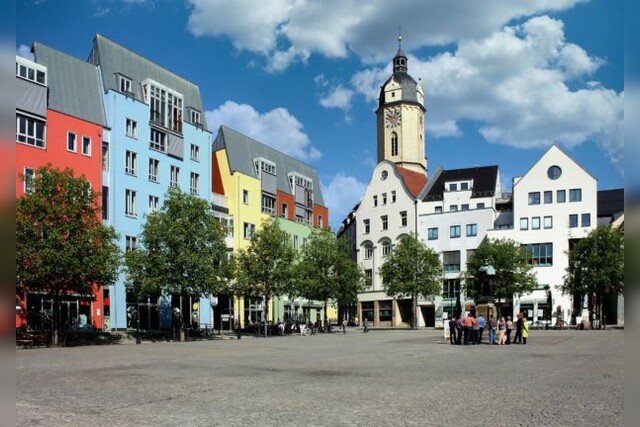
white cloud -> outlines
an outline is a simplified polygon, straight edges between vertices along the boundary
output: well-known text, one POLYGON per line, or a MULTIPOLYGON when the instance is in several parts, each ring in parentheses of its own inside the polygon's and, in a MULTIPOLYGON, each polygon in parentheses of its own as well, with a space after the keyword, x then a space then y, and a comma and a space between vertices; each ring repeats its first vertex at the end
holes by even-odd
MULTIPOLYGON (((590 57, 580 46, 565 42, 563 22, 544 16, 532 18, 521 25, 504 28, 482 39, 460 41, 455 52, 445 52, 424 61, 409 55, 409 73, 415 77, 423 79, 426 94, 427 116, 427 133, 433 137, 462 135, 458 123, 464 120, 477 122, 479 131, 488 142, 523 148, 547 146, 552 143, 561 143, 569 147, 593 139, 608 153, 613 163, 622 168, 624 96, 587 79, 605 62, 598 58, 590 57), (570 81, 575 82, 578 89, 572 90, 567 86, 570 81)), ((389 75, 388 67, 372 67, 359 72, 351 78, 351 86, 368 100, 375 101, 380 86, 389 75)))
POLYGON ((210 130, 215 133, 220 125, 225 125, 289 155, 303 161, 317 160, 322 156, 321 152, 311 145, 309 138, 303 130, 303 125, 290 113, 284 108, 277 108, 262 114, 254 109, 250 104, 239 104, 232 101, 227 101, 215 110, 204 112, 210 130))
POLYGON ((333 88, 320 99, 320 103, 323 107, 328 108, 338 108, 344 111, 348 111, 351 106, 351 100, 354 94, 353 90, 346 88, 341 85, 339 85, 333 88))
POLYGON ((351 210, 359 201, 366 189, 367 184, 359 181, 355 177, 347 175, 343 173, 338 173, 329 179, 327 183, 324 179, 321 183, 322 192, 326 206, 329 210, 330 220, 331 225, 336 232, 339 227, 341 222, 351 210))
POLYGON ((34 60, 34 56, 31 50, 30 46, 24 45, 25 44, 20 44, 16 49, 16 55, 30 60, 32 61, 34 60))
POLYGON ((196 36, 228 37, 237 49, 249 51, 263 55, 267 61, 266 70, 280 71, 297 61, 305 61, 312 54, 319 54, 329 58, 344 58, 352 51, 368 63, 386 61, 396 42, 390 35, 397 32, 397 24, 402 23, 405 50, 412 50, 427 45, 444 45, 466 39, 485 37, 514 19, 531 16, 549 11, 564 10, 587 0, 536 0, 524 1, 502 0, 485 0, 481 2, 468 2, 444 0, 431 0, 427 2, 392 2, 384 0, 370 0, 366 2, 355 0, 329 0, 321 2, 314 2, 299 0, 264 0, 258 3, 248 0, 238 0, 231 2, 220 0, 188 0, 191 6, 188 27, 189 31, 196 36))

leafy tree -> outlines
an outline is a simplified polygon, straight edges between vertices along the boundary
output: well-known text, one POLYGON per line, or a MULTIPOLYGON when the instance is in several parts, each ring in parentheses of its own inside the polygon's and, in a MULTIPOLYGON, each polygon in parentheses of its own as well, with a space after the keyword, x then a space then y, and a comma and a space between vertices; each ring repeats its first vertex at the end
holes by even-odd
MULTIPOLYGON (((260 296, 265 297, 265 319, 268 319, 268 301, 275 297, 291 293, 294 274, 293 264, 297 255, 291 244, 289 235, 281 229, 276 219, 268 219, 262 222, 261 228, 254 235, 248 247, 239 251, 235 260, 236 264, 235 285, 236 292, 241 292, 245 295, 260 296)), ((265 321, 265 337, 267 327, 265 321)))
POLYGON ((385 262, 380 268, 384 288, 387 294, 393 296, 411 296, 413 301, 412 329, 417 329, 417 302, 418 296, 429 299, 441 293, 441 282, 443 275, 442 265, 438 254, 418 239, 414 233, 402 239, 386 258, 385 262))
POLYGON ((59 301, 61 296, 72 293, 88 294, 100 286, 112 284, 116 280, 121 256, 117 243, 117 235, 113 228, 103 225, 100 216, 101 209, 97 201, 98 195, 92 192, 89 184, 84 177, 76 178, 70 168, 61 170, 48 165, 38 169, 34 181, 28 184, 34 189, 16 201, 16 283, 29 290, 45 292, 53 298, 53 346, 58 345, 60 321, 59 301))
MULTIPOLYGON (((126 253, 125 258, 128 285, 132 287, 132 291, 141 295, 162 293, 179 295, 181 308, 183 296, 191 295, 202 297, 222 292, 226 285, 226 271, 227 253, 224 227, 213 214, 209 203, 205 200, 193 195, 182 192, 179 188, 171 187, 161 209, 147 215, 139 240, 140 244, 137 249, 126 253)), ((181 332, 180 337, 185 337, 182 325, 183 312, 180 321, 181 332)))
POLYGON ((324 302, 324 318, 326 323, 327 315, 327 305, 329 300, 335 300, 339 302, 345 302, 357 299, 357 293, 363 289, 364 282, 362 273, 358 266, 349 256, 348 243, 343 239, 337 239, 329 229, 313 230, 310 236, 307 246, 298 265, 299 289, 300 294, 310 299, 320 300, 324 302))
POLYGON ((603 300, 606 296, 624 294, 624 238, 623 234, 609 227, 602 227, 594 230, 586 238, 579 240, 575 246, 569 251, 569 263, 562 288, 563 293, 586 295, 588 299, 589 314, 591 322, 596 318, 601 318, 603 300))
MULTIPOLYGON (((467 261, 467 270, 464 275, 467 294, 471 296, 478 296, 480 282, 476 280, 480 275, 480 268, 485 265, 490 265, 495 269, 495 275, 491 279, 491 293, 497 300, 511 298, 514 294, 519 295, 531 292, 535 289, 537 282, 531 266, 527 263, 530 257, 526 250, 518 243, 509 239, 498 239, 496 240, 485 240, 475 251, 472 257, 467 261)), ((499 309, 501 303, 498 303, 499 309)))

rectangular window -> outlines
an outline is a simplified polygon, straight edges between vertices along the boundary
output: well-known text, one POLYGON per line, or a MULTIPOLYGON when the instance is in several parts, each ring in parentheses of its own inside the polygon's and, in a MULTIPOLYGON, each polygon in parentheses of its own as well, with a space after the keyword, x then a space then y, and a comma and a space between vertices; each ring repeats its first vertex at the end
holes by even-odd
POLYGON ((552 216, 545 216, 543 219, 543 227, 546 229, 551 229, 553 226, 552 216))
POLYGON ((591 225, 591 220, 590 213, 583 213, 581 216, 581 226, 584 227, 590 227, 591 225))
POLYGON ((132 90, 132 83, 131 79, 121 75, 119 75, 119 88, 121 93, 128 94, 126 95, 131 94, 132 90))
POLYGON ((198 145, 192 144, 191 145, 191 153, 190 158, 191 156, 191 160, 198 161, 200 160, 200 148, 198 145))
POLYGON ((125 248, 126 252, 129 252, 137 249, 137 239, 135 236, 131 236, 127 235, 126 237, 125 235, 125 248))
POLYGON ((159 160, 151 158, 149 160, 149 166, 148 177, 149 181, 155 182, 159 182, 159 160))
POLYGON ((461 226, 459 225, 453 225, 455 226, 450 226, 450 238, 459 238, 461 234, 461 226))
POLYGON ((137 138, 138 131, 137 130, 137 123, 134 119, 126 118, 126 136, 133 138, 137 138))
POLYGON ((553 192, 551 191, 544 191, 544 202, 545 204, 549 204, 553 203, 553 192))
POLYGON ((461 210, 464 211, 468 211, 469 209, 469 204, 462 204, 461 206, 461 210))
POLYGON ((443 283, 443 293, 442 295, 443 299, 456 299, 460 289, 460 279, 445 279, 443 283))
POLYGON ((449 191, 457 191, 457 183, 451 183, 449 186, 449 191))
POLYGON ((179 180, 180 168, 172 165, 170 168, 170 186, 177 187, 179 184, 179 180))
POLYGON ((570 193, 569 194, 570 198, 569 201, 572 202, 580 202, 582 199, 581 189, 570 189, 570 193))
POLYGON ((298 249, 298 235, 293 235, 293 247, 294 249, 298 249))
POLYGON ((460 251, 443 251, 443 268, 444 272, 460 272, 460 251))
POLYGON ((469 184, 466 182, 464 182, 460 184, 460 189, 463 190, 468 190, 469 188, 469 184))
POLYGON ((383 322, 387 322, 392 320, 393 314, 393 304, 391 300, 384 301, 378 301, 378 315, 379 321, 383 322))
POLYGON ((243 203, 245 204, 249 204, 249 194, 248 190, 244 189, 243 190, 243 203))
POLYGON ((103 186, 102 189, 101 197, 102 203, 101 202, 102 215, 102 219, 104 220, 108 220, 109 218, 109 187, 103 186))
POLYGON ((318 228, 324 228, 324 220, 322 215, 318 215, 318 228))
POLYGON ((528 204, 531 205, 539 205, 540 203, 540 192, 530 192, 528 195, 528 204))
POLYGON ((400 214, 400 219, 401 227, 406 227, 408 223, 407 216, 407 211, 401 211, 400 214))
MULTIPOLYGON (((366 287, 371 287, 372 285, 372 277, 373 277, 372 273, 372 269, 367 269, 364 271, 365 275, 365 279, 366 287)), ((363 318, 368 318, 365 314, 365 304, 363 301, 362 305, 363 309, 362 308, 363 314, 363 318)), ((371 312, 373 311, 373 303, 371 303, 371 312)), ((373 318, 373 314, 371 313, 371 321, 373 318)))
POLYGON ((392 191, 391 192, 391 203, 395 203, 396 201, 396 191, 394 190, 392 191))
POLYGON ((190 113, 191 124, 198 125, 201 123, 200 118, 200 112, 195 110, 191 110, 190 113))
MULTIPOLYGON (((190 193, 193 194, 199 194, 199 174, 192 172, 190 174, 190 193)), ((275 213, 275 207, 274 209, 274 215, 275 213)))
POLYGON ((150 118, 151 122, 181 134, 182 132, 183 98, 182 95, 158 84, 145 81, 143 84, 143 89, 145 93, 145 98, 148 98, 150 109, 150 118))
POLYGON ((529 227, 528 222, 528 218, 524 217, 522 218, 520 218, 520 230, 528 230, 529 227))
POLYGON ((557 190, 556 197, 556 202, 559 203, 565 203, 566 201, 566 190, 557 190))
POLYGON ((262 193, 262 212, 270 215, 275 216, 276 214, 276 198, 270 195, 262 193))
POLYGON ((387 193, 383 193, 382 196, 382 205, 386 205, 387 203, 387 193))
POLYGON ((436 227, 432 228, 428 228, 428 240, 437 240, 438 238, 438 228, 436 227))
POLYGON ((388 256, 391 252, 391 243, 389 242, 384 242, 382 245, 382 256, 384 257, 388 256))
POLYGON ((73 152, 77 152, 77 137, 76 133, 68 132, 67 137, 67 151, 73 152))
POLYGON ((442 206, 436 206, 434 212, 437 213, 442 213, 442 206))
POLYGON ((540 217, 532 217, 531 220, 531 229, 534 230, 539 230, 541 226, 540 219, 540 217))
POLYGON ((32 193, 34 189, 33 186, 34 181, 35 177, 35 170, 31 168, 25 167, 24 170, 24 194, 28 194, 32 193))
POLYGON ((134 217, 137 215, 136 212, 136 191, 135 191, 127 189, 125 191, 126 200, 125 201, 125 215, 128 216, 134 217))
POLYGON ((102 146, 102 170, 106 172, 107 171, 109 171, 109 145, 108 143, 103 141, 102 146))
POLYGON ((388 216, 386 215, 382 215, 381 218, 382 230, 388 230, 388 216))
POLYGON ((458 205, 451 205, 449 210, 452 212, 454 212, 458 211, 458 205))
POLYGON ((368 245, 366 246, 365 247, 365 253, 364 258, 367 259, 371 259, 373 255, 373 247, 372 245, 368 245))
POLYGON ((131 175, 136 175, 137 173, 137 155, 135 152, 129 151, 127 150, 125 154, 125 173, 131 175))
POLYGON ((553 265, 553 243, 542 243, 540 244, 532 244, 524 245, 525 249, 529 255, 528 264, 535 266, 549 266, 553 265))
POLYGON ((374 195, 373 198, 373 206, 376 207, 378 206, 378 199, 377 195, 374 195))
POLYGON ((41 65, 32 63, 28 64, 24 63, 28 61, 20 57, 16 57, 16 76, 23 78, 42 85, 46 86, 46 68, 41 65))
POLYGON ((86 136, 83 136, 82 143, 82 154, 86 156, 91 156, 91 138, 86 136))
POLYGON ((479 209, 484 209, 485 207, 485 203, 481 202, 482 203, 477 203, 476 208, 479 209))
POLYGON ((570 214, 569 217, 569 226, 570 228, 574 228, 578 227, 578 215, 576 214, 570 214))
POLYGON ((288 204, 284 203, 282 203, 282 208, 281 212, 282 212, 281 216, 285 218, 288 218, 288 204))
POLYGON ((157 196, 150 195, 149 198, 149 211, 155 211, 159 209, 159 197, 157 196))
POLYGON ((151 127, 150 136, 150 142, 149 147, 150 149, 164 153, 166 153, 167 143, 167 134, 151 127))
POLYGON ((370 232, 370 221, 369 219, 365 219, 363 220, 364 228, 364 234, 369 234, 370 232))
POLYGON ((477 224, 467 224, 466 227, 466 236, 477 236, 477 224))
POLYGON ((252 239, 255 232, 255 225, 250 223, 245 222, 244 224, 243 233, 244 239, 248 240, 252 239))
POLYGON ((16 114, 16 141, 41 148, 45 148, 45 122, 28 117, 16 114))

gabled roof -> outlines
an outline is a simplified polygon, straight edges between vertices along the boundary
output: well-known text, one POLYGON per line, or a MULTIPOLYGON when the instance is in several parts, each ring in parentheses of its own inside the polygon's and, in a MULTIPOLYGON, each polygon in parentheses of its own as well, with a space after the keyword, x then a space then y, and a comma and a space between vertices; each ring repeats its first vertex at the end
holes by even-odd
POLYGON ((447 170, 443 170, 435 177, 429 189, 423 197, 422 201, 431 201, 442 200, 445 188, 445 183, 454 181, 473 180, 472 198, 483 197, 490 197, 494 196, 498 175, 498 165, 492 166, 478 166, 471 168, 447 170))
POLYGON ((257 178, 253 160, 260 157, 275 163, 277 178, 277 189, 288 194, 292 194, 288 179, 288 174, 294 172, 309 178, 313 181, 314 204, 325 206, 319 180, 315 169, 279 151, 226 126, 221 126, 213 145, 213 152, 226 149, 230 172, 239 172, 246 175, 257 178))
POLYGON ((49 89, 48 100, 48 107, 52 110, 102 126, 107 127, 106 118, 100 86, 99 72, 96 66, 37 42, 32 47, 36 63, 41 64, 47 67, 47 85, 49 89))
POLYGON ((92 52, 88 61, 101 67, 104 87, 104 91, 112 90, 119 91, 117 74, 121 74, 132 80, 132 90, 136 99, 143 102, 141 82, 146 79, 150 79, 180 93, 183 97, 184 107, 191 107, 201 112, 201 123, 206 128, 206 122, 198 85, 181 77, 161 66, 126 48, 100 34, 96 34, 92 52))
POLYGON ((619 189, 603 190, 597 192, 597 216, 600 217, 615 216, 620 213, 624 212, 624 188, 619 189))
MULTIPOLYGON (((594 176, 585 169, 582 165, 577 162, 570 156, 559 146, 554 143, 549 146, 548 148, 538 159, 527 171, 521 178, 524 178, 541 162, 543 158, 547 156, 552 150, 557 150, 579 168, 591 177, 597 180, 594 176)), ((517 186, 523 180, 521 179, 515 185, 517 186)))
POLYGON ((428 181, 427 177, 424 174, 409 170, 405 168, 398 166, 394 165, 404 184, 407 189, 414 198, 417 198, 423 188, 424 188, 428 181))

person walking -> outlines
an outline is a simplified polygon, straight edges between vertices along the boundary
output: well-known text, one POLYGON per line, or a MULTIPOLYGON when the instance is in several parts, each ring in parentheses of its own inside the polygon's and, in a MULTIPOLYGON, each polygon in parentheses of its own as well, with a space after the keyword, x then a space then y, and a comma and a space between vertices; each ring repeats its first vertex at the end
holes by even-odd
POLYGON ((483 335, 483 331, 485 327, 486 323, 486 321, 485 317, 481 314, 477 317, 478 323, 478 329, 477 344, 481 344, 482 343, 483 335))
POLYGON ((514 344, 521 344, 522 342, 522 323, 523 325, 522 318, 522 313, 518 313, 517 315, 516 326, 516 331, 514 339, 514 344))
POLYGON ((472 330, 471 343, 475 345, 479 344, 478 338, 479 336, 479 323, 478 319, 475 315, 471 317, 473 321, 472 330))
POLYGON ((456 339, 456 319, 452 317, 448 322, 449 329, 450 335, 450 343, 451 345, 455 345, 457 340, 456 339))
POLYGON ((492 317, 489 321, 489 345, 493 345, 496 344, 495 340, 496 336, 496 332, 497 324, 496 319, 492 317))
POLYGON ((463 318, 463 322, 464 345, 468 345, 470 344, 470 340, 473 329, 473 320, 471 316, 465 314, 463 318))
POLYGON ((460 345, 462 344, 463 328, 462 320, 460 317, 456 317, 456 341, 456 345, 460 345))
POLYGON ((499 345, 504 345, 506 341, 506 323, 505 319, 502 315, 498 323, 498 334, 499 332, 498 341, 499 345))
POLYGON ((528 321, 526 315, 522 315, 522 333, 521 331, 522 338, 522 344, 526 345, 529 332, 529 326, 528 321))
POLYGON ((506 329, 506 345, 510 345, 511 343, 511 335, 513 328, 514 325, 512 321, 510 316, 507 316, 506 329))
POLYGON ((346 334, 347 319, 343 319, 342 324, 342 328, 343 334, 346 334))
POLYGON ((363 321, 363 327, 364 333, 367 333, 369 330, 368 319, 365 317, 363 321))

